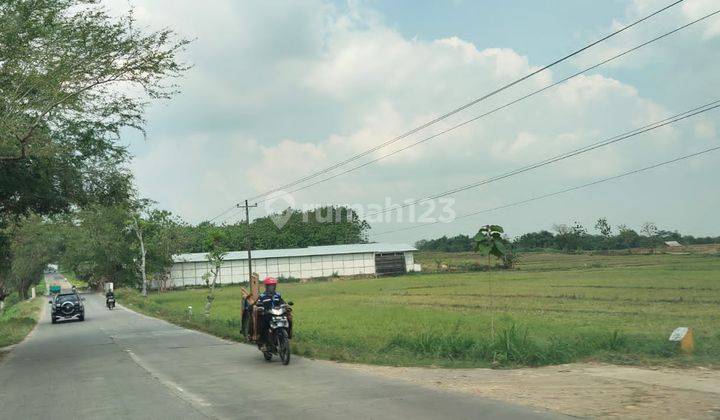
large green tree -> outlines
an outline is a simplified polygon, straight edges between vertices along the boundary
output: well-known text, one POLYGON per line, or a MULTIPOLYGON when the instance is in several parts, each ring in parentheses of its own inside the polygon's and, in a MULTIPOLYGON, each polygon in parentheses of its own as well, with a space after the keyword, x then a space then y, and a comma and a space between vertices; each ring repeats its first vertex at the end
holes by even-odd
POLYGON ((37 215, 31 215, 18 220, 9 227, 11 262, 9 276, 9 282, 22 298, 27 298, 29 288, 37 284, 41 280, 45 267, 56 260, 62 246, 62 242, 54 224, 37 215))
POLYGON ((45 215, 65 210, 72 206, 96 202, 111 203, 125 198, 130 177, 121 169, 128 153, 117 141, 123 128, 132 127, 142 130, 144 123, 144 110, 149 100, 170 97, 176 90, 170 82, 188 67, 178 62, 177 56, 187 43, 168 29, 152 32, 139 30, 131 13, 114 18, 95 0, 6 0, 0 3, 0 217, 6 218, 31 211, 45 215))
POLYGON ((173 263, 172 255, 180 252, 187 242, 184 229, 185 223, 168 211, 155 209, 151 200, 134 200, 129 207, 129 228, 134 235, 134 239, 132 249, 134 253, 136 264, 142 283, 142 294, 147 296, 148 284, 153 281, 158 288, 162 288, 167 283, 170 270, 173 263))
POLYGON ((111 282, 118 284, 137 285, 137 279, 134 260, 135 256, 132 250, 134 237, 128 226, 129 214, 128 207, 122 204, 110 206, 93 205, 69 216, 64 224, 65 230, 65 248, 60 261, 61 266, 65 269, 73 271, 78 277, 88 282, 91 287, 97 287, 106 282, 111 282))
POLYGON ((169 212, 155 209, 149 200, 132 200, 125 203, 112 205, 92 205, 61 218, 64 245, 60 259, 63 268, 70 270, 95 288, 106 282, 112 282, 119 286, 140 286, 147 289, 149 282, 164 283, 172 263, 172 255, 179 252, 185 242, 183 229, 184 223, 169 212))
MULTIPOLYGON (((93 205, 114 206, 124 204, 130 197, 131 179, 124 167, 129 155, 118 141, 122 129, 129 127, 143 130, 145 109, 150 100, 170 98, 177 89, 172 82, 188 68, 176 58, 188 43, 169 30, 149 31, 139 29, 131 12, 121 17, 111 16, 97 0, 5 0, 0 3, 0 229, 6 229, 28 214, 51 215, 93 205)), ((11 241, 6 235, 0 238, 0 295, 6 292, 12 260, 11 241)))

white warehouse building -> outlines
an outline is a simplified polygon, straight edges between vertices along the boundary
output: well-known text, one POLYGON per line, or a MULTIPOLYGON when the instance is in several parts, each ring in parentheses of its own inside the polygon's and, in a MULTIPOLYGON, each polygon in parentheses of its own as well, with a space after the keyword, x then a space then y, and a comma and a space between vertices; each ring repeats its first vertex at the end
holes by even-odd
MULTIPOLYGON (((420 271, 420 265, 415 263, 413 253, 417 248, 404 244, 369 243, 361 244, 322 246, 315 246, 304 248, 261 250, 252 250, 252 270, 262 279, 267 276, 303 279, 332 276, 401 274, 411 271, 420 271)), ((173 255, 173 264, 170 274, 173 287, 204 285, 202 276, 210 270, 206 252, 173 255)), ((237 251, 225 254, 218 278, 219 283, 228 284, 248 282, 248 270, 247 251, 237 251)))

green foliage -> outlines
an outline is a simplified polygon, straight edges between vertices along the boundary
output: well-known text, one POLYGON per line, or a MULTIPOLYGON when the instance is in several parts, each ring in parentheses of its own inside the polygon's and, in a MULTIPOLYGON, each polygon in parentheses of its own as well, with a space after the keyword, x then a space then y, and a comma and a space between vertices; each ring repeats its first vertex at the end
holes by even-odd
POLYGON ((128 228, 128 209, 125 205, 105 206, 96 206, 88 207, 70 216, 64 221, 65 237, 65 249, 61 257, 60 264, 65 269, 74 272, 79 279, 87 282, 93 288, 99 287, 102 283, 111 282, 118 284, 137 285, 137 278, 135 272, 134 254, 132 245, 134 237, 128 228))
POLYGON ((153 209, 148 202, 139 207, 128 204, 109 206, 93 205, 57 220, 64 237, 64 245, 60 260, 63 269, 71 271, 81 280, 86 281, 93 289, 105 282, 112 282, 119 286, 139 286, 141 281, 139 262, 141 258, 140 247, 135 226, 135 221, 141 230, 146 254, 146 271, 150 280, 163 281, 172 263, 171 256, 179 251, 184 242, 182 231, 184 224, 169 212, 153 209))
POLYGON ((91 134, 90 138, 76 137, 72 149, 111 148, 111 142, 124 126, 142 129, 145 98, 169 98, 175 89, 166 80, 180 76, 187 67, 177 62, 175 58, 188 42, 177 39, 170 29, 145 34, 138 29, 132 14, 113 18, 102 6, 83 0, 54 0, 35 2, 20 0, 7 0, 0 7, 0 54, 3 64, 0 68, 1 106, 3 128, 0 140, 0 156, 5 160, 53 155, 66 145, 52 143, 56 133, 91 134), (132 92, 143 91, 144 97, 132 92), (78 133, 79 127, 88 127, 78 133))
POLYGON ((502 259, 503 257, 508 251, 504 243, 504 239, 501 237, 504 232, 502 227, 498 225, 488 225, 481 227, 481 228, 474 238, 475 242, 475 251, 481 254, 494 256, 497 258, 502 259))
POLYGON ((91 203, 115 204, 126 199, 130 183, 129 173, 121 167, 128 157, 125 147, 117 144, 122 128, 127 127, 142 129, 144 109, 148 99, 168 98, 176 89, 166 81, 182 74, 186 67, 176 61, 176 56, 188 42, 176 39, 171 30, 145 33, 137 28, 132 14, 113 18, 98 3, 79 0, 53 0, 34 2, 23 0, 8 0, 0 4, 0 140, 0 218, 31 212, 48 215, 91 203))
POLYGON ((2 348, 19 342, 34 328, 38 321, 40 314, 40 309, 44 301, 44 298, 37 298, 31 301, 19 301, 15 299, 7 299, 5 311, 0 312, 0 348, 2 348))
MULTIPOLYGON (((167 29, 148 33, 138 28, 132 14, 118 17, 111 16, 99 2, 82 0, 8 0, 0 3, 0 232, 0 280, 0 296, 6 294, 11 282, 22 290, 38 270, 34 266, 46 261, 45 254, 32 265, 25 256, 43 246, 37 240, 23 239, 6 231, 29 214, 48 216, 69 212, 72 216, 65 215, 65 226, 73 226, 77 209, 104 208, 104 214, 115 215, 111 209, 126 205, 131 195, 131 176, 124 166, 128 159, 126 148, 118 143, 121 130, 127 127, 143 130, 145 109, 148 99, 168 99, 177 89, 167 81, 181 75, 188 68, 175 59, 188 43, 167 29)), ((126 251, 115 240, 124 235, 110 232, 109 226, 120 227, 115 219, 104 225, 87 214, 82 214, 81 228, 92 237, 92 226, 100 228, 101 239, 79 238, 75 229, 70 229, 73 247, 90 251, 92 257, 71 251, 69 258, 79 275, 96 278, 102 277, 130 279, 125 273, 128 265, 126 251), (99 255, 110 253, 94 249, 90 245, 105 245, 121 254, 114 257, 99 255)))
MULTIPOLYGON (((276 215, 258 218, 249 223, 253 249, 294 248, 312 246, 360 243, 367 242, 368 223, 358 217, 349 207, 323 207, 318 209, 303 212, 290 209, 285 211, 286 223, 279 228, 273 219, 276 215)), ((182 230, 187 242, 183 252, 207 252, 210 245, 209 241, 215 241, 217 246, 221 246, 227 251, 242 250, 246 249, 246 240, 248 235, 247 226, 243 223, 217 226, 207 222, 194 226, 184 226, 182 230), (211 234, 217 236, 219 231, 222 235, 213 239, 208 239, 211 234)))
POLYGON ((11 257, 8 283, 13 286, 22 298, 27 298, 29 288, 38 284, 42 277, 45 266, 54 261, 62 246, 60 237, 55 226, 36 215, 33 215, 17 219, 9 228, 10 244, 9 248, 11 257))
POLYGON ((602 236, 606 238, 610 236, 612 231, 611 227, 606 218, 599 218, 595 225, 595 228, 599 231, 602 236))
POLYGON ((618 226, 616 234, 612 235, 612 230, 606 219, 599 219, 595 226, 601 234, 597 235, 587 234, 582 227, 559 225, 555 226, 556 234, 547 231, 543 231, 524 234, 513 241, 513 245, 519 250, 528 251, 543 249, 554 249, 569 252, 599 250, 617 250, 641 247, 646 248, 651 248, 661 245, 666 241, 674 240, 686 245, 720 243, 720 237, 696 237, 689 235, 682 235, 676 231, 658 230, 653 223, 644 223, 641 229, 642 235, 625 225, 618 226))
POLYGON ((436 239, 416 241, 415 246, 418 250, 425 251, 459 252, 471 251, 475 249, 475 243, 473 239, 466 235, 459 235, 448 238, 446 235, 436 239))

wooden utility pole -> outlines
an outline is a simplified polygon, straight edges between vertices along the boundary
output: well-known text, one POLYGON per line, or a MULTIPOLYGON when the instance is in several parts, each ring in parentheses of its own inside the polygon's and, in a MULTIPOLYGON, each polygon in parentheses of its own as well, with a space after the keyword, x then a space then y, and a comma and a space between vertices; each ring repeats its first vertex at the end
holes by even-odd
POLYGON ((245 210, 246 237, 245 239, 247 251, 248 267, 248 281, 250 282, 252 279, 252 265, 251 242, 250 231, 249 208, 252 207, 258 207, 257 203, 252 205, 248 205, 248 200, 245 200, 244 205, 239 204, 235 205, 239 208, 244 206, 245 210))
POLYGON ((247 253, 248 269, 248 285, 250 290, 249 292, 241 287, 243 298, 241 302, 241 326, 241 334, 245 334, 250 326, 246 327, 246 323, 252 323, 251 335, 250 340, 256 340, 256 318, 253 313, 244 314, 247 300, 250 299, 249 305, 254 305, 258 296, 257 278, 253 278, 252 265, 252 259, 250 229, 249 211, 250 207, 257 207, 257 203, 249 206, 248 200, 245 200, 244 205, 239 203, 235 205, 238 208, 244 207, 245 211, 246 237, 245 237, 247 253))

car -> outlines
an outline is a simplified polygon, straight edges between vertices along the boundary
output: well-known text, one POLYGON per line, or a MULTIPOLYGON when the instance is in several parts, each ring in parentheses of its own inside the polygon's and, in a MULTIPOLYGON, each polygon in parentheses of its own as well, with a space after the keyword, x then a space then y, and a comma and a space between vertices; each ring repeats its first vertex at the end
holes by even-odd
POLYGON ((51 320, 54 325, 60 319, 68 319, 77 317, 80 321, 84 321, 85 316, 84 299, 76 292, 64 292, 56 295, 49 302, 51 305, 51 320))

